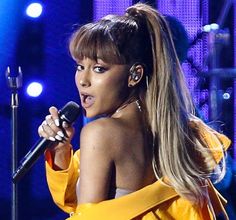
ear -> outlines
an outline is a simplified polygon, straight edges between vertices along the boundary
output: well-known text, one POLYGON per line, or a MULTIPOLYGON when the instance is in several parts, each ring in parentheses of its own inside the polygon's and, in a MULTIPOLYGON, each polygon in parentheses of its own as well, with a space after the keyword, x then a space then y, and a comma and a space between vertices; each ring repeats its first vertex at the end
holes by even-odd
POLYGON ((136 63, 137 64, 133 64, 129 71, 130 73, 128 79, 128 87, 133 87, 135 86, 141 81, 144 74, 144 68, 142 64, 136 63))

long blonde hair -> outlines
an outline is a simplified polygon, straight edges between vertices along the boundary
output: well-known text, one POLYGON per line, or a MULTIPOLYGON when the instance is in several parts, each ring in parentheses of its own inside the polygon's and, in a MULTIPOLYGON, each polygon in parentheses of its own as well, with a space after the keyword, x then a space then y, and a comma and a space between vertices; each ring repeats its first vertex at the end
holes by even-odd
POLYGON ((150 36, 152 46, 153 64, 153 71, 148 82, 148 87, 145 98, 147 114, 150 126, 153 136, 153 145, 154 157, 153 164, 155 173, 157 177, 163 176, 167 177, 170 183, 180 195, 188 199, 194 203, 202 204, 204 200, 208 198, 207 192, 205 186, 205 181, 211 174, 213 169, 216 164, 209 149, 200 142, 197 135, 192 131, 189 125, 189 121, 194 113, 194 106, 188 89, 186 85, 184 76, 174 48, 173 42, 171 37, 171 33, 163 16, 150 6, 143 4, 137 4, 127 9, 127 14, 137 19, 146 19, 146 23, 150 36))
POLYGON ((117 16, 113 15, 107 16, 96 22, 82 26, 79 30, 74 33, 70 41, 70 51, 75 60, 86 57, 96 60, 98 57, 109 63, 132 65, 137 62, 142 64, 145 70, 145 75, 139 87, 139 97, 146 112, 147 128, 151 131, 153 139, 153 153, 154 168, 157 178, 163 176, 167 177, 169 182, 180 195, 195 203, 201 203, 208 197, 204 185, 204 181, 211 173, 215 163, 211 154, 204 144, 199 141, 197 136, 191 129, 188 122, 194 113, 194 108, 174 47, 169 28, 164 18, 153 8, 145 4, 139 3, 128 8, 124 16, 117 16))

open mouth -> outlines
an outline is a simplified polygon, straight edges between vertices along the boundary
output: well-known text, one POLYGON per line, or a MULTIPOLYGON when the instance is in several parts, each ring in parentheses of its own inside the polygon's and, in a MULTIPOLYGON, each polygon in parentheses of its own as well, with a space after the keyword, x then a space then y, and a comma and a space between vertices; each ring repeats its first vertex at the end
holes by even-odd
POLYGON ((84 108, 88 108, 92 106, 94 104, 95 100, 94 96, 88 94, 82 93, 81 94, 81 103, 84 108))

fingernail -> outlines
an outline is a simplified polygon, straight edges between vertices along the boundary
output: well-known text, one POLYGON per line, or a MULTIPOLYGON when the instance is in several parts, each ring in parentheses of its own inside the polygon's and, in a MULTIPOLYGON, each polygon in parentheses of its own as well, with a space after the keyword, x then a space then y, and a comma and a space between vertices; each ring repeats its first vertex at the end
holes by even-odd
POLYGON ((62 131, 58 131, 57 134, 61 137, 62 137, 63 139, 64 135, 62 131))
POLYGON ((63 121, 62 125, 64 128, 68 128, 68 124, 64 121, 63 121))
POLYGON ((46 118, 46 120, 51 119, 51 115, 47 115, 46 118))
POLYGON ((62 140, 62 137, 58 135, 56 135, 55 138, 60 141, 62 140))
POLYGON ((52 141, 55 141, 55 139, 56 138, 52 137, 47 138, 52 141))
POLYGON ((55 119, 55 121, 54 121, 57 127, 59 127, 60 123, 59 124, 59 119, 55 119))

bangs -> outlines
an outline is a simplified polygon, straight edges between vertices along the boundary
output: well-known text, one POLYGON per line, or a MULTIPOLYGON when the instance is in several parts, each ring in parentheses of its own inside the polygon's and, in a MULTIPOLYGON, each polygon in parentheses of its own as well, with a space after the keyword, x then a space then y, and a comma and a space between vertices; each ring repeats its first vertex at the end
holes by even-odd
POLYGON ((90 23, 81 27, 80 29, 73 34, 71 40, 70 38, 70 43, 69 47, 71 55, 75 61, 81 60, 86 57, 96 61, 99 59, 101 59, 105 62, 113 64, 126 64, 125 59, 119 52, 118 48, 114 42, 114 40, 108 30, 109 29, 108 25, 104 23, 90 23))

